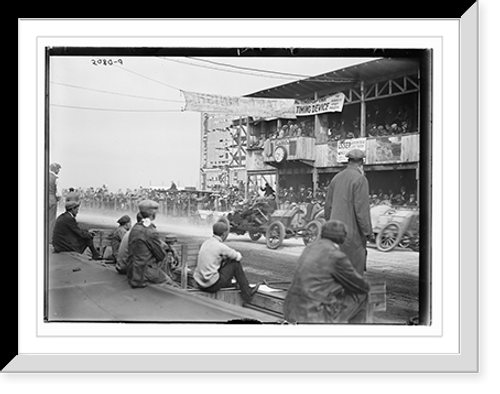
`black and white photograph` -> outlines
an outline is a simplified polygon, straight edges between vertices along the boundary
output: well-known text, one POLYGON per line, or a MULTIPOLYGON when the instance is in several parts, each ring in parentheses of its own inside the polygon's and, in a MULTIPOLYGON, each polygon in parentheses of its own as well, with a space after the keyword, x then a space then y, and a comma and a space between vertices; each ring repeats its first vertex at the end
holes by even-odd
MULTIPOLYGON (((5 344, 18 353, 4 365, 2 383, 62 389, 102 391, 108 382, 123 392, 152 389, 206 390, 214 382, 219 390, 306 391, 319 387, 376 392, 437 390, 448 372, 459 387, 470 389, 480 371, 494 378, 494 363, 485 366, 484 358, 493 353, 495 323, 479 324, 484 317, 494 317, 494 297, 484 296, 480 279, 496 280, 490 264, 479 265, 480 256, 495 247, 494 232, 480 230, 480 215, 494 223, 494 209, 479 208, 479 188, 494 183, 496 165, 481 166, 488 174, 479 180, 480 160, 494 160, 498 145, 493 138, 479 138, 479 121, 495 120, 494 99, 481 101, 491 114, 479 109, 480 82, 493 91, 496 51, 487 51, 490 76, 479 76, 479 19, 496 24, 483 0, 461 10, 449 6, 446 18, 418 17, 428 7, 413 7, 414 16, 399 18, 252 19, 92 18, 19 18, 19 56, 18 265, 4 264, 18 280, 18 316, 5 310, 5 325, 13 334, 5 344), (484 304, 480 319, 479 296, 484 304), (91 383, 89 375, 100 375, 91 383)), ((482 193, 491 201, 498 194, 482 193)), ((482 31, 482 40, 495 41, 482 31)))
POLYGON ((118 47, 45 47, 44 220, 44 322, 245 324, 290 325, 432 325, 431 262, 432 201, 431 196, 433 120, 433 49, 368 48, 354 49, 283 47, 268 48, 118 47))

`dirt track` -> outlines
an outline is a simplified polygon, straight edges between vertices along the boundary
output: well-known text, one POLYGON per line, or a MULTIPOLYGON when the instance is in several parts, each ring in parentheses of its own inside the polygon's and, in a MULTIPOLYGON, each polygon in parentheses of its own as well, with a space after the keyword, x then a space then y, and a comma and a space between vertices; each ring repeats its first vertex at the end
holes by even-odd
MULTIPOLYGON (((396 250, 386 253, 381 252, 370 246, 368 250, 367 278, 376 281, 385 280, 387 285, 387 312, 376 313, 374 322, 392 324, 407 324, 410 318, 418 316, 418 279, 419 253, 408 250, 396 250)), ((288 281, 292 279, 297 261, 304 247, 302 240, 298 239, 289 239, 284 241, 283 246, 275 250, 268 249, 263 238, 254 243, 247 235, 239 235, 230 234, 226 242, 230 246, 240 251, 243 256, 245 270, 251 282, 255 282, 262 279, 273 281, 288 281)), ((155 223, 161 234, 169 233, 178 235, 178 243, 200 243, 211 235, 211 228, 207 226, 199 226, 188 224, 184 219, 174 219, 159 217, 155 223)), ((77 219, 84 227, 115 227, 118 216, 115 211, 112 215, 84 213, 80 213, 77 219)))

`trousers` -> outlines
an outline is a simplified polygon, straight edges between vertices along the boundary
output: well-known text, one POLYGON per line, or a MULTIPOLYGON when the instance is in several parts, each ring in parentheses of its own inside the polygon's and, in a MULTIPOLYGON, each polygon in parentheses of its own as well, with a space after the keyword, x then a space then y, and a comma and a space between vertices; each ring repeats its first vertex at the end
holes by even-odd
POLYGON ((217 282, 207 288, 199 287, 202 291, 213 293, 218 291, 222 288, 231 287, 232 280, 234 277, 241 291, 243 300, 248 302, 251 298, 251 290, 249 283, 242 266, 240 262, 232 259, 227 259, 223 261, 219 270, 219 278, 217 282))

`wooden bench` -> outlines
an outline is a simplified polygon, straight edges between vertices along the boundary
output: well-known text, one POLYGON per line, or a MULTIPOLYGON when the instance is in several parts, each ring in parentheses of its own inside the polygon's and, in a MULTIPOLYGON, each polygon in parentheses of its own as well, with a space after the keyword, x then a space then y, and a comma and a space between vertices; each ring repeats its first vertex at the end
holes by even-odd
MULTIPOLYGON (((203 296, 223 301, 234 304, 241 304, 241 299, 239 295, 239 290, 232 288, 222 289, 216 293, 209 293, 198 290, 192 275, 197 264, 197 260, 201 244, 184 244, 172 246, 176 251, 180 259, 180 266, 175 273, 179 278, 181 288, 196 292, 203 296)), ((368 297, 367 317, 365 322, 370 323, 374 323, 374 312, 386 312, 386 282, 369 280, 370 286, 370 291, 368 297)), ((278 295, 257 293, 256 297, 263 298, 251 303, 253 304, 264 305, 266 310, 275 314, 282 314, 281 308, 286 296, 286 290, 278 295)), ((282 286, 288 282, 280 282, 282 286)))

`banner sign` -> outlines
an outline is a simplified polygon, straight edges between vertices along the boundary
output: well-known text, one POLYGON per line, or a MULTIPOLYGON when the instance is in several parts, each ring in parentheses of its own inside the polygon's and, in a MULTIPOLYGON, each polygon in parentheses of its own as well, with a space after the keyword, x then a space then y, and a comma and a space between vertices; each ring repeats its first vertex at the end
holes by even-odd
POLYGON ((306 116, 318 114, 328 112, 342 112, 345 96, 343 93, 338 93, 334 95, 326 97, 307 103, 300 102, 296 102, 295 107, 295 112, 296 116, 306 116))
POLYGON ((345 156, 349 151, 356 148, 366 152, 366 138, 355 138, 351 139, 347 139, 338 141, 337 146, 337 163, 344 163, 348 161, 348 160, 345 156))
POLYGON ((265 117, 296 118, 295 113, 295 99, 276 99, 254 98, 216 95, 181 91, 184 96, 186 103, 185 110, 198 112, 226 114, 257 117, 265 117))

